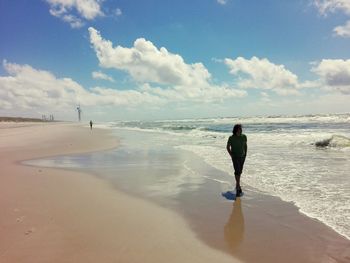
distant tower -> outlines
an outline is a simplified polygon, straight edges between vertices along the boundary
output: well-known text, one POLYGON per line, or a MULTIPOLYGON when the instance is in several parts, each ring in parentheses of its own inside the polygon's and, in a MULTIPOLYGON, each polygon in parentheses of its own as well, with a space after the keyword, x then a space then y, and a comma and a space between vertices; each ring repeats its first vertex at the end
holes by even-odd
POLYGON ((77 107, 78 115, 78 119, 80 123, 81 120, 81 115, 82 109, 81 111, 80 103, 79 106, 77 107))

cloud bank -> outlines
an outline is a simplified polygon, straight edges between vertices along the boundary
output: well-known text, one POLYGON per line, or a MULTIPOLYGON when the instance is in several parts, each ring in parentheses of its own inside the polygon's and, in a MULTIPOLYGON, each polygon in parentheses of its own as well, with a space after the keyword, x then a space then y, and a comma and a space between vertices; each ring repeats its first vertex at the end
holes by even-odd
MULTIPOLYGON (((165 89, 157 87, 152 87, 146 83, 142 84, 134 89, 122 90, 100 87, 94 87, 90 89, 85 88, 71 78, 60 78, 48 71, 36 69, 28 65, 20 65, 3 60, 3 67, 9 76, 0 76, 0 111, 6 111, 27 113, 68 112, 72 112, 78 104, 84 107, 98 107, 121 106, 125 109, 139 107, 139 106, 152 108, 165 106, 169 103, 177 103, 212 102, 228 98, 247 95, 245 91, 234 91, 227 87, 217 86, 206 87, 203 89, 196 89, 188 90, 181 86, 165 89)), ((94 72, 95 77, 100 78, 109 77, 101 72, 94 72)))
POLYGON ((36 69, 28 65, 20 65, 4 61, 3 66, 5 70, 10 76, 0 77, 0 99, 2 108, 8 110, 33 110, 37 112, 44 112, 47 110, 56 111, 60 111, 68 109, 72 109, 78 104, 85 106, 124 106, 133 107, 141 104, 158 105, 164 104, 165 100, 142 91, 132 90, 120 90, 97 87, 88 90, 70 78, 59 78, 50 72, 36 69))

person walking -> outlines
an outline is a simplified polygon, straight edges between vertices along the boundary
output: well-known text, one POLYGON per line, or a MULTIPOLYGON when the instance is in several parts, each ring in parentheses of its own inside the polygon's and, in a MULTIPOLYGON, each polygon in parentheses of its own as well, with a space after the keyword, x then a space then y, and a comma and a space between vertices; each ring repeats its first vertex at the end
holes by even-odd
POLYGON ((93 123, 92 120, 90 120, 90 128, 92 131, 92 127, 93 123))
POLYGON ((247 139, 246 135, 242 134, 242 125, 240 124, 236 124, 233 128, 232 134, 228 139, 227 143, 227 147, 226 147, 228 152, 231 157, 233 164, 236 183, 236 196, 238 197, 242 195, 242 191, 240 183, 240 180, 243 168, 247 153, 247 139))

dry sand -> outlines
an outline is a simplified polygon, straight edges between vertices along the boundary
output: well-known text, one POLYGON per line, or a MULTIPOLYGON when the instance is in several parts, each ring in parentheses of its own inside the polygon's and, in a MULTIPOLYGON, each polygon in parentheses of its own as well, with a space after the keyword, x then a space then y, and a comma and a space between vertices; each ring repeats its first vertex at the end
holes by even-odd
POLYGON ((231 256, 207 246, 196 237, 182 218, 175 213, 145 201, 131 197, 117 191, 104 181, 85 173, 45 168, 32 167, 21 165, 20 161, 42 157, 102 150, 118 146, 116 139, 110 136, 108 130, 100 130, 69 124, 29 124, 12 126, 8 124, 0 129, 0 207, 1 211, 0 222, 0 263, 29 262, 175 262, 239 262, 231 256))

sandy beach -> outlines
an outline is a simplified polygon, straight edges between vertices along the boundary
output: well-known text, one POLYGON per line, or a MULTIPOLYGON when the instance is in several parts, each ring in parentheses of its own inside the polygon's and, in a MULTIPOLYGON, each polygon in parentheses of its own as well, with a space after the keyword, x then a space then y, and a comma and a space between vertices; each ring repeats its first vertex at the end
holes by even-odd
POLYGON ((0 205, 2 213, 0 219, 0 261, 5 263, 10 262, 161 262, 240 262, 228 254, 208 246, 193 233, 183 218, 173 212, 143 200, 132 197, 117 191, 106 182, 86 173, 45 168, 32 167, 21 165, 21 161, 51 156, 97 151, 116 147, 118 143, 107 130, 90 129, 72 124, 62 124, 58 123, 48 124, 0 125, 0 162, 1 167, 0 184, 0 205))

